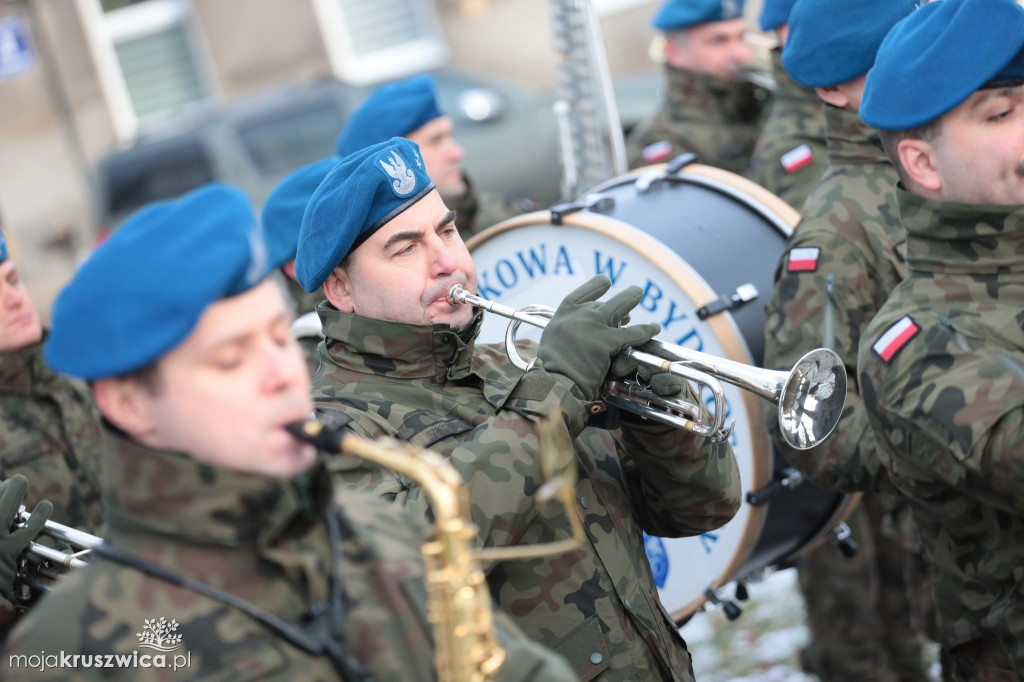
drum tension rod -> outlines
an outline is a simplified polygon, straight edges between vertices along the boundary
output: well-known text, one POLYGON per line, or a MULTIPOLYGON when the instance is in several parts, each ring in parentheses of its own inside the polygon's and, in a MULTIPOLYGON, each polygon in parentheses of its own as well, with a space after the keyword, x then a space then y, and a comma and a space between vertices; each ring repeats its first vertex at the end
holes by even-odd
POLYGON ((792 467, 787 467, 781 471, 781 477, 774 480, 767 486, 759 490, 751 491, 746 494, 746 501, 753 506, 760 506, 768 502, 773 497, 783 490, 796 488, 803 483, 803 475, 796 469, 792 467))
POLYGON ((852 537, 852 532, 849 526, 843 521, 833 529, 828 539, 828 543, 838 548, 844 557, 848 559, 852 558, 859 552, 859 545, 852 537))
POLYGON ((726 616, 730 621, 735 620, 742 614, 742 608, 738 606, 735 602, 721 596, 719 592, 710 586, 705 590, 704 595, 707 601, 715 605, 721 606, 726 616))
POLYGON ((615 199, 611 196, 599 194, 588 194, 573 202, 565 203, 553 206, 549 210, 551 223, 554 225, 562 225, 564 217, 577 212, 585 210, 592 210, 599 213, 607 212, 614 208, 615 204, 615 199))
POLYGON ((651 190, 654 186, 677 175, 683 168, 693 163, 697 162, 698 158, 696 154, 687 152, 679 155, 674 158, 662 169, 657 169, 643 173, 637 177, 634 183, 635 188, 639 194, 644 194, 651 190))
POLYGON ((736 309, 755 299, 759 296, 759 292, 754 284, 750 283, 739 285, 734 293, 728 296, 723 296, 701 307, 696 311, 696 315, 702 321, 713 315, 723 312, 736 309))

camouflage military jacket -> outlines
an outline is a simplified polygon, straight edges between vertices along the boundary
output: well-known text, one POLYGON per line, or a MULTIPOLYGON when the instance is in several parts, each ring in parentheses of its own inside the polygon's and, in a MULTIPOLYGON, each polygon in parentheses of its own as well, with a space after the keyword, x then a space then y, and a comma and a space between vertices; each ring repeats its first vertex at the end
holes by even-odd
POLYGON ((464 241, 484 230, 503 221, 539 209, 535 203, 526 199, 510 199, 491 192, 481 192, 476 189, 468 175, 464 174, 467 190, 463 196, 456 199, 445 198, 445 203, 449 209, 456 211, 456 224, 461 237, 464 241))
POLYGON ((781 64, 781 50, 772 50, 773 70, 777 84, 766 121, 754 150, 747 177, 781 198, 796 210, 800 210, 808 196, 826 170, 825 118, 822 101, 812 89, 801 86, 790 77, 781 64))
MULTIPOLYGON (((569 379, 534 369, 524 375, 508 361, 503 347, 473 344, 481 319, 462 337, 445 325, 421 326, 367 319, 321 304, 319 310, 327 339, 321 359, 322 369, 314 379, 314 399, 318 407, 338 409, 352 417, 355 431, 370 438, 387 434, 446 455, 463 477, 484 546, 534 545, 567 537, 570 529, 565 510, 556 505, 540 505, 530 498, 543 478, 538 459, 537 419, 560 407, 574 442, 578 476, 576 513, 581 516, 589 537, 581 548, 568 553, 534 559, 510 560, 489 567, 488 579, 493 595, 528 636, 565 656, 582 680, 691 680, 693 672, 686 646, 660 601, 643 547, 642 529, 656 535, 692 535, 721 526, 733 516, 739 505, 739 481, 735 460, 727 444, 713 444, 661 425, 636 425, 613 432, 584 427, 588 406, 576 398, 569 379)), ((427 505, 416 483, 373 466, 338 459, 332 468, 343 481, 426 513, 427 505)))
MULTIPOLYGON (((434 655, 417 521, 372 497, 345 490, 343 506, 333 505, 330 477, 322 466, 293 480, 251 475, 198 463, 182 454, 155 451, 116 435, 104 461, 109 530, 104 540, 114 547, 170 571, 232 595, 291 625, 315 613, 334 631, 356 666, 363 665, 377 681, 435 680, 434 655), (331 618, 332 582, 342 588, 339 617, 331 618), (338 523, 332 530, 329 515, 338 523)), ((68 578, 18 625, 0 658, 3 679, 262 680, 345 680, 325 654, 308 653, 237 607, 112 560, 97 557, 68 578), (43 655, 56 655, 43 671, 20 658, 43 655), (76 655, 78 668, 68 670, 76 655)), ((502 633, 509 656, 498 679, 530 682, 537 675, 552 682, 572 679, 569 666, 539 646, 502 633)))
POLYGON ((896 486, 908 497, 933 577, 942 644, 949 648, 988 633, 998 636, 1014 661, 1018 677, 1024 674, 1024 561, 1020 560, 1024 537, 1024 318, 1024 206, 998 206, 943 203, 898 189, 899 210, 907 235, 908 276, 895 290, 864 333, 860 347, 858 373, 871 426, 877 431, 882 460, 896 486))
POLYGON ((0 354, 0 412, 3 416, 0 426, 0 480, 20 472, 28 478, 29 488, 24 504, 31 509, 39 500, 48 499, 54 504, 53 520, 88 532, 96 531, 101 521, 101 505, 99 485, 99 456, 101 441, 98 412, 86 388, 74 379, 53 373, 42 358, 42 342, 16 352, 0 354))
POLYGON ((862 123, 857 113, 828 105, 826 110, 829 169, 807 199, 800 222, 788 240, 776 271, 774 289, 766 307, 765 368, 789 369, 808 351, 822 346, 834 349, 846 364, 849 383, 845 410, 835 433, 814 450, 797 451, 787 447, 778 435, 776 410, 768 410, 768 423, 787 458, 813 481, 828 488, 847 490, 875 488, 879 468, 875 440, 868 425, 856 378, 857 346, 866 327, 905 273, 905 238, 895 208, 895 187, 898 177, 881 146, 877 132, 862 123))
POLYGON ((281 276, 288 294, 295 305, 295 313, 298 323, 292 326, 293 335, 297 340, 303 352, 310 375, 316 372, 319 366, 319 355, 316 347, 322 339, 319 321, 314 312, 315 306, 320 301, 325 299, 321 289, 309 293, 305 292, 297 282, 283 272, 281 276))
POLYGON ((745 173, 763 124, 763 115, 771 91, 744 79, 729 81, 706 74, 666 67, 666 86, 665 97, 654 114, 641 122, 630 133, 627 140, 627 157, 631 168, 665 160, 685 152, 697 153, 699 162, 741 174, 745 173))

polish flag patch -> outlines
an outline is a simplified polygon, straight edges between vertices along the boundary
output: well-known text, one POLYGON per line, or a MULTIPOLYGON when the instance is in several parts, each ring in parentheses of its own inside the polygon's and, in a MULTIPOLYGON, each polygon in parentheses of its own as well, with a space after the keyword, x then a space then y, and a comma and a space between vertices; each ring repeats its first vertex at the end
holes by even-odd
POLYGON ((887 363, 894 357, 897 352, 919 333, 921 327, 909 316, 905 316, 892 325, 872 347, 874 351, 881 359, 887 363))
POLYGON ((790 250, 787 268, 787 272, 814 272, 817 268, 820 252, 820 248, 816 247, 803 247, 790 250))
POLYGON ((666 161, 671 158, 673 149, 671 142, 665 140, 650 144, 642 149, 642 158, 646 163, 651 164, 666 161))
POLYGON ((804 143, 784 154, 780 157, 780 162, 785 171, 790 174, 794 173, 810 164, 814 161, 814 157, 813 152, 808 144, 804 143))

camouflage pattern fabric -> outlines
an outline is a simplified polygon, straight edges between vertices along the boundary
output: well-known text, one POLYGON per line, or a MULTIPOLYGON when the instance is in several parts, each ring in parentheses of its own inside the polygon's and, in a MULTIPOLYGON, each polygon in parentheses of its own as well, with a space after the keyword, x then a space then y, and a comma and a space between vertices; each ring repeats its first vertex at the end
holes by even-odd
POLYGON ((827 169, 823 102, 812 89, 801 86, 790 77, 781 64, 781 50, 777 48, 771 52, 776 88, 768 112, 766 121, 754 149, 747 177, 779 197, 799 212, 810 193, 827 169))
POLYGON ((715 76, 665 66, 666 80, 665 97, 653 114, 636 125, 626 140, 627 159, 630 169, 665 160, 686 152, 697 153, 699 162, 740 174, 746 173, 764 121, 763 115, 771 94, 769 89, 745 79, 728 81, 715 76), (657 159, 651 156, 656 148, 650 145, 658 145, 657 159), (671 150, 659 148, 664 144, 670 145, 671 150))
MULTIPOLYGON (((430 625, 417 520, 371 497, 346 490, 334 505, 330 477, 321 465, 293 480, 245 474, 197 463, 185 456, 150 449, 115 435, 105 461, 104 499, 111 519, 105 540, 116 548, 240 598, 289 623, 297 623, 313 611, 328 619, 329 580, 335 573, 345 594, 342 646, 380 682, 435 680, 433 632, 430 625), (326 516, 335 515, 341 525, 340 541, 331 541, 326 516)), ((87 568, 77 570, 20 623, 0 656, 0 672, 5 680, 53 679, 100 680, 342 680, 327 656, 311 654, 289 642, 240 609, 116 562, 94 557, 87 568), (104 664, 118 666, 107 657, 157 656, 162 652, 144 647, 143 636, 162 623, 161 634, 181 637, 176 650, 164 654, 165 669, 153 658, 152 667, 62 668, 59 661, 76 657, 101 657, 104 664), (46 670, 30 669, 23 658, 44 653, 58 656, 46 670)), ((551 653, 520 638, 513 627, 503 635, 509 656, 498 679, 513 682, 572 680, 571 669, 551 653)))
POLYGON ((102 521, 99 479, 99 461, 101 442, 99 414, 86 387, 78 381, 51 371, 42 357, 42 342, 18 351, 0 355, 0 480, 17 473, 23 474, 30 482, 24 505, 29 508, 45 498, 54 504, 52 520, 88 532, 96 530, 102 521))
POLYGON ((903 276, 905 242, 894 207, 897 176, 881 146, 877 132, 863 124, 856 112, 825 106, 829 168, 804 205, 800 222, 788 241, 777 269, 775 286, 766 308, 765 367, 788 370, 809 350, 821 346, 834 349, 844 361, 850 381, 844 414, 834 434, 818 447, 804 451, 792 450, 779 436, 775 409, 768 409, 768 426, 787 459, 819 486, 846 491, 864 490, 864 518, 854 519, 861 532, 853 537, 861 546, 859 556, 849 560, 826 546, 810 552, 801 585, 808 611, 812 642, 821 666, 814 670, 823 681, 857 679, 888 680, 925 680, 923 638, 910 624, 911 607, 906 572, 888 567, 907 565, 911 560, 904 548, 886 537, 881 528, 887 514, 900 506, 896 498, 880 490, 891 489, 880 467, 874 435, 869 429, 855 378, 857 350, 862 331, 903 276), (850 609, 851 590, 862 603, 850 609), (870 586, 862 594, 855 586, 870 586))
POLYGON ((921 543, 932 574, 946 679, 1019 679, 1024 676, 1024 564, 1020 557, 1024 539, 1021 488, 1024 435, 1024 207, 956 204, 927 199, 898 189, 899 212, 907 235, 907 275, 864 332, 860 347, 858 373, 867 416, 877 435, 880 457, 894 484, 908 499, 921 543))
MULTIPOLYGON (((484 546, 532 545, 564 538, 571 532, 564 510, 557 505, 540 505, 531 498, 543 477, 538 459, 537 420, 560 408, 573 441, 579 478, 576 499, 589 538, 580 549, 560 555, 502 562, 487 569, 492 594, 528 636, 566 657, 582 681, 693 680, 689 654, 674 622, 661 604, 643 546, 642 530, 661 536, 693 535, 720 527, 734 515, 740 503, 739 472, 728 443, 716 444, 660 424, 625 423, 617 432, 584 427, 591 405, 580 400, 568 379, 536 369, 524 374, 508 361, 503 347, 473 343, 483 316, 478 312, 472 327, 459 335, 445 325, 407 325, 342 313, 325 303, 318 306, 326 336, 321 371, 314 378, 314 401, 319 409, 338 409, 351 417, 353 430, 367 437, 390 436, 445 454, 464 478, 484 546)), ((390 472, 339 457, 329 466, 346 485, 373 492, 424 515, 428 511, 422 493, 414 484, 390 472)))
POLYGON ((456 198, 444 197, 445 204, 450 209, 456 211, 456 225, 461 237, 464 241, 484 230, 505 220, 540 209, 537 204, 527 199, 510 199, 494 193, 478 191, 467 174, 463 175, 468 190, 463 196, 456 198))

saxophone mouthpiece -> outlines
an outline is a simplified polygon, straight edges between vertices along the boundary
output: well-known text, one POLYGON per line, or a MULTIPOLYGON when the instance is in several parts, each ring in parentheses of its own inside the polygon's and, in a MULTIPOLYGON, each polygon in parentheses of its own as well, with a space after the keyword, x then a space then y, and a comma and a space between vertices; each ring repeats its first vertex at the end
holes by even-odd
POLYGON ((314 446, 321 450, 333 452, 339 452, 344 439, 351 431, 346 427, 350 420, 343 415, 325 411, 317 412, 317 417, 288 423, 285 427, 296 439, 314 446))

